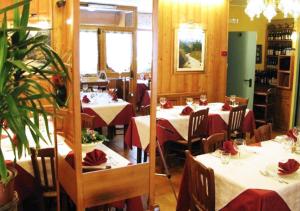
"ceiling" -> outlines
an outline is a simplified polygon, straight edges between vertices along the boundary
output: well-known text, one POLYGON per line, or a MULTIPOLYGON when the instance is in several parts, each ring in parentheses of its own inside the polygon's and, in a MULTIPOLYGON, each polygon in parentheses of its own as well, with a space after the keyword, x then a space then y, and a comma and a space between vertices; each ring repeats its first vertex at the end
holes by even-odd
POLYGON ((142 13, 151 13, 152 11, 152 0, 112 0, 80 0, 80 2, 98 3, 105 4, 123 5, 128 6, 134 6, 138 7, 138 11, 142 13))

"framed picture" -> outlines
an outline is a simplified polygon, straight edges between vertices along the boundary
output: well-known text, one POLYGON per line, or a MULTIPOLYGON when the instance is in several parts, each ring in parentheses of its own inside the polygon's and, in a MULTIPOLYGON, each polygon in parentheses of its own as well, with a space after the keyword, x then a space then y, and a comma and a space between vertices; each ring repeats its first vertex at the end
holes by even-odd
POLYGON ((174 58, 175 64, 175 70, 180 72, 199 71, 204 71, 205 61, 205 32, 202 28, 198 27, 191 28, 180 28, 175 30, 175 53, 174 58))

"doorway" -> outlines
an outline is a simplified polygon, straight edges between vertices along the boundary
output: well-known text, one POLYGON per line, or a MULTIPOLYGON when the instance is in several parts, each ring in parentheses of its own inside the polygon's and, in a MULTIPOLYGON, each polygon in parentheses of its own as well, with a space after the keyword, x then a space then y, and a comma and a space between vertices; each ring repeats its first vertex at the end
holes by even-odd
POLYGON ((249 98, 248 104, 248 108, 252 109, 253 105, 254 88, 255 66, 256 44, 256 39, 257 35, 256 32, 229 32, 228 55, 228 60, 227 83, 227 90, 226 92, 227 96, 234 95, 245 98, 249 98))

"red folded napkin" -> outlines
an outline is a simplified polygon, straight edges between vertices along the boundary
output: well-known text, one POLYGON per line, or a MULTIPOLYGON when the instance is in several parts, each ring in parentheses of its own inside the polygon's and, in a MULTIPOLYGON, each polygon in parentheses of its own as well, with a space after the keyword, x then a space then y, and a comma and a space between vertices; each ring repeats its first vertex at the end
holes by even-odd
POLYGON ((112 100, 114 101, 118 101, 118 97, 116 93, 115 92, 112 96, 112 100))
POLYGON ((73 168, 75 168, 74 153, 73 151, 70 151, 65 158, 65 161, 73 168))
POLYGON ((236 155, 237 153, 237 152, 234 148, 233 141, 227 140, 229 141, 225 141, 223 144, 223 149, 226 153, 230 153, 232 155, 236 155))
POLYGON ((187 106, 182 110, 181 115, 190 115, 193 111, 193 109, 191 107, 187 106))
MULTIPOLYGON (((291 138, 296 142, 297 140, 297 138, 294 134, 294 133, 296 129, 293 128, 293 129, 288 130, 287 134, 286 135, 291 138)), ((298 133, 297 131, 296 133, 298 133)))
POLYGON ((82 101, 84 103, 89 103, 90 101, 90 99, 86 96, 88 95, 84 95, 82 101))
POLYGON ((164 110, 165 109, 173 108, 173 105, 171 101, 167 101, 163 106, 164 110))
POLYGON ((204 101, 204 102, 200 100, 199 104, 200 106, 204 106, 208 105, 208 101, 204 101))
POLYGON ((99 165, 106 162, 107 160, 106 155, 103 151, 96 149, 95 149, 92 151, 87 153, 84 159, 84 162, 82 164, 85 166, 94 166, 99 165))
POLYGON ((228 103, 224 103, 224 105, 222 107, 222 111, 230 111, 231 108, 229 104, 228 103))
POLYGON ((297 161, 293 159, 289 159, 288 161, 284 163, 280 162, 278 164, 279 168, 278 170, 278 174, 285 175, 285 174, 289 174, 293 173, 299 169, 300 165, 297 161))

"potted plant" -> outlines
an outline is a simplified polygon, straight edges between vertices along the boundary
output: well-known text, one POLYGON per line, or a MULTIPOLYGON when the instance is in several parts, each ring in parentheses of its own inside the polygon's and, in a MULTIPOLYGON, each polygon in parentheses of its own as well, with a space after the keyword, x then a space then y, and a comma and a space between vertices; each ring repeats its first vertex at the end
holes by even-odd
POLYGON ((82 147, 85 148, 90 148, 91 146, 96 145, 100 143, 107 142, 109 141, 105 136, 101 134, 97 131, 87 128, 83 128, 82 131, 82 147))
MULTIPOLYGON (((29 155, 29 143, 27 139, 25 131, 29 130, 38 148, 40 140, 50 142, 50 135, 48 125, 47 111, 45 109, 42 102, 47 101, 55 106, 63 105, 60 95, 59 105, 57 102, 58 95, 56 91, 57 85, 52 78, 59 77, 61 81, 59 85, 60 87, 65 84, 68 77, 67 69, 58 55, 48 44, 48 36, 37 33, 33 36, 29 36, 31 31, 39 31, 40 29, 28 26, 30 2, 30 0, 23 0, 5 8, 0 9, 0 13, 3 17, 0 28, 0 143, 3 134, 7 135, 11 142, 16 162, 16 157, 21 157, 25 150, 29 155), (7 12, 13 10, 14 15, 12 27, 8 27, 7 12), (39 128, 40 116, 44 122, 46 128, 47 134, 45 135, 40 132, 39 128), (28 60, 29 55, 35 51, 39 51, 40 59, 28 60), (39 83, 42 80, 52 87, 53 93, 39 83), (22 13, 18 10, 22 6, 22 13)), ((0 204, 1 207, 12 199, 13 194, 2 191, 11 190, 13 185, 12 180, 15 175, 13 171, 8 170, 0 144, 0 199, 4 199, 0 204)))

